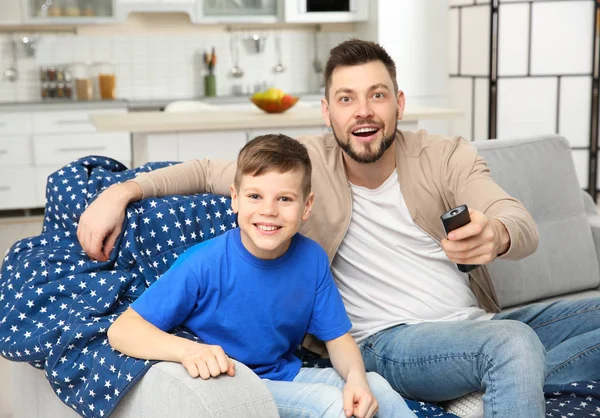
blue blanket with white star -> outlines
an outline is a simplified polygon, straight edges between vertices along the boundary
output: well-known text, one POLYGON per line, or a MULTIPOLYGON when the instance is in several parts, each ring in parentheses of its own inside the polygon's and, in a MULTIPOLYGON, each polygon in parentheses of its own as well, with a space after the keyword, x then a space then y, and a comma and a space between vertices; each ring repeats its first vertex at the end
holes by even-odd
MULTIPOLYGON (((98 262, 90 260, 80 247, 76 235, 77 223, 86 206, 103 190, 112 184, 130 179, 139 173, 162 167, 171 163, 153 163, 131 170, 116 161, 103 157, 89 156, 72 163, 48 177, 43 229, 40 235, 18 241, 6 252, 0 272, 0 354, 10 360, 27 362, 43 371, 60 400, 84 417, 104 417, 110 414, 127 391, 144 375, 152 363, 122 355, 112 349, 107 341, 106 332, 111 323, 190 246, 238 226, 228 198, 211 195, 176 196, 146 199, 128 206, 123 230, 108 261, 98 262)), ((593 382, 580 382, 562 387, 551 388, 547 395, 548 416, 586 417, 600 415, 600 386, 593 382)), ((435 405, 421 402, 407 401, 418 417, 454 417, 435 405)), ((176 330, 179 335, 194 338, 184 330, 176 330)), ((312 359, 304 358, 305 364, 310 364, 312 359)))

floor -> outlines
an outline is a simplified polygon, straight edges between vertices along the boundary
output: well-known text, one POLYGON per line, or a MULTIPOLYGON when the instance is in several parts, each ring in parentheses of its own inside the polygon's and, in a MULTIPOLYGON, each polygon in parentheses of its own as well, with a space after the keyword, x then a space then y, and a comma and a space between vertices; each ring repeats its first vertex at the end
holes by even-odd
MULTIPOLYGON (((22 238, 37 235, 41 232, 42 220, 42 216, 28 216, 30 217, 7 218, 0 218, 0 257, 0 265, 6 251, 13 243, 22 238)), ((11 418, 13 414, 12 368, 10 362, 0 357, 0 418, 11 418)))

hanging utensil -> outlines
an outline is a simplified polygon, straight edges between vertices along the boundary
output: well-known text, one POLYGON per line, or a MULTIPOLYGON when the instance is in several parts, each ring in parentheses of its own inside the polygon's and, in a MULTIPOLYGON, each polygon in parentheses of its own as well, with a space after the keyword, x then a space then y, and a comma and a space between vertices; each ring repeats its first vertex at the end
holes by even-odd
POLYGON ((16 41, 12 40, 11 43, 11 49, 12 63, 10 67, 4 71, 4 76, 8 81, 13 82, 17 81, 19 77, 19 73, 16 67, 17 57, 17 46, 16 41))
POLYGON ((279 33, 275 38, 275 45, 277 58, 278 62, 272 70, 276 73, 281 73, 285 71, 286 69, 282 62, 281 38, 281 36, 279 33))
POLYGON ((319 58, 318 49, 318 33, 319 27, 317 27, 313 34, 314 48, 314 58, 312 63, 313 69, 315 73, 322 73, 323 71, 323 66, 319 58))
POLYGON ((234 65, 229 71, 232 77, 236 78, 240 78, 244 76, 244 71, 239 65, 239 43, 237 37, 232 35, 230 39, 230 51, 232 59, 234 65))

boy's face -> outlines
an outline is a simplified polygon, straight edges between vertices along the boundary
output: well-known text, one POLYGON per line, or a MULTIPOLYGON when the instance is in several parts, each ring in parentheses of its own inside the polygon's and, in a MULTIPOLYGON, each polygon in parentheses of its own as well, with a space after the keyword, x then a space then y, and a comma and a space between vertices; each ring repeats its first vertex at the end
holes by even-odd
POLYGON ((402 119, 405 101, 403 91, 394 92, 394 83, 384 64, 380 61, 373 61, 368 63, 351 66, 344 66, 336 68, 332 73, 329 91, 328 100, 322 99, 322 111, 325 122, 331 128, 338 143, 354 161, 364 163, 371 163, 377 161, 387 149, 395 137, 397 121, 402 119))
POLYGON ((314 197, 313 192, 307 197, 303 196, 302 185, 303 174, 299 169, 284 173, 280 173, 276 171, 270 171, 257 176, 243 175, 237 191, 234 185, 231 186, 232 208, 238 215, 238 223, 241 230, 242 243, 249 252, 260 259, 274 259, 284 254, 287 250, 293 236, 298 232, 301 220, 308 220, 314 197))

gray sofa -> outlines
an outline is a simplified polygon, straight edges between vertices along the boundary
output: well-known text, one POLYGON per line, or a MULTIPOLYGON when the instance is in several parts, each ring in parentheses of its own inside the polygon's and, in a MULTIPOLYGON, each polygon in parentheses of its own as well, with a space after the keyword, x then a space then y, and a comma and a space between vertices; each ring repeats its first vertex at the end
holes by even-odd
MULTIPOLYGON (((556 135, 527 139, 513 140, 479 141, 475 143, 489 164, 494 178, 510 193, 521 200, 537 221, 540 233, 540 246, 535 254, 520 262, 498 261, 491 264, 490 269, 503 309, 510 309, 530 302, 566 298, 599 297, 600 274, 599 270, 600 242, 600 215, 593 200, 579 188, 569 146, 566 140, 556 135)), ((114 418, 155 417, 278 417, 277 412, 269 393, 257 377, 241 364, 237 364, 237 374, 234 378, 224 377, 206 381, 190 379, 181 365, 170 363, 159 363, 152 368, 125 397, 113 414, 114 418)), ((68 418, 78 416, 54 395, 42 372, 26 364, 14 363, 15 418, 46 417, 68 418)))

